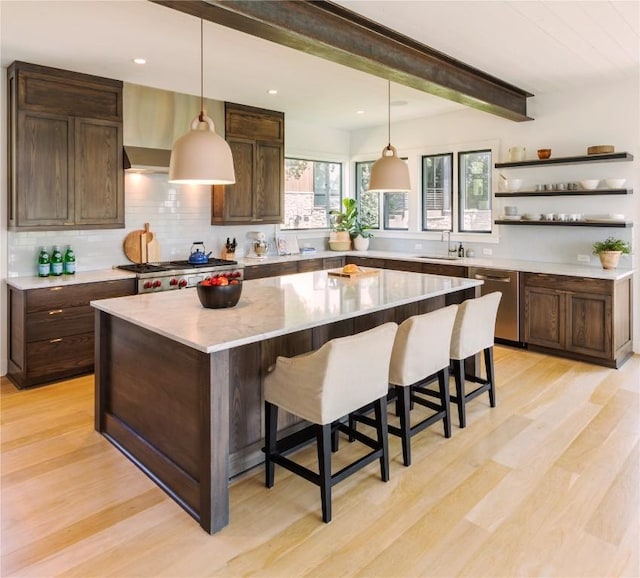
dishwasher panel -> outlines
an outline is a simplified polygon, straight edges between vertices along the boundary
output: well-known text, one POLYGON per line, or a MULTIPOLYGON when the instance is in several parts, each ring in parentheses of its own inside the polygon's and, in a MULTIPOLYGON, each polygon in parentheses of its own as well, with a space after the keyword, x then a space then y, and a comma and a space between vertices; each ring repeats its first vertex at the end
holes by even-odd
POLYGON ((519 328, 519 273, 515 271, 508 271, 496 269, 469 267, 469 278, 485 281, 480 288, 482 296, 495 291, 503 292, 497 315, 495 334, 497 339, 520 343, 519 328))

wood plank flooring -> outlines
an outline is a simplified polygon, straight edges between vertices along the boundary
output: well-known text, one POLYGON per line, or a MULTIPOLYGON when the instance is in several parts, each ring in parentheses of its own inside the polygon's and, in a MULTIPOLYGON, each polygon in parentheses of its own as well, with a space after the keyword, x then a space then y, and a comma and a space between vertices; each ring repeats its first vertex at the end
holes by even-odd
MULTIPOLYGON (((446 441, 438 424, 412 440, 413 466, 403 467, 399 439, 391 436, 391 482, 381 483, 376 463, 334 487, 332 523, 321 522, 319 492, 315 486, 277 467, 275 488, 266 490, 261 467, 231 485, 231 524, 220 533, 211 537, 131 463, 93 429, 93 377, 85 377, 27 391, 18 391, 4 378, 1 385, 1 576, 156 577, 235 576, 353 576, 376 577, 451 576, 640 577, 640 356, 634 356, 619 371, 511 348, 495 347, 498 406, 491 410, 485 395, 468 405, 468 427, 462 431, 454 425, 453 437, 446 441)), ((356 449, 345 441, 335 459, 337 464, 356 449)), ((307 464, 315 463, 314 449, 306 448, 297 457, 307 464)))

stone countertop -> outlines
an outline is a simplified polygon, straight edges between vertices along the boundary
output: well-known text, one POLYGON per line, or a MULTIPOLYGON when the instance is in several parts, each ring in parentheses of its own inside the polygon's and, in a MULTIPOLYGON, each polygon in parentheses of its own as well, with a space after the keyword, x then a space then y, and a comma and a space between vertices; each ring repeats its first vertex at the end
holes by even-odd
POLYGON ((474 287, 483 283, 475 280, 380 269, 375 275, 353 279, 331 276, 326 270, 253 280, 244 282, 242 295, 237 306, 225 309, 205 309, 200 303, 195 289, 189 289, 100 300, 91 303, 95 308, 205 353, 210 353, 394 307, 474 287))
POLYGON ((611 270, 606 270, 599 267, 560 263, 555 263, 513 259, 483 258, 469 258, 465 257, 452 259, 442 258, 423 258, 415 253, 404 253, 392 251, 352 251, 343 252, 333 251, 318 251, 314 254, 277 256, 270 256, 265 259, 240 258, 236 261, 245 266, 258 266, 262 264, 285 262, 306 259, 342 256, 351 256, 384 259, 455 265, 466 267, 480 267, 524 272, 583 277, 618 281, 634 274, 634 270, 622 268, 611 270))
POLYGON ((8 285, 20 290, 39 289, 59 286, 99 282, 107 282, 117 280, 135 278, 135 274, 130 272, 114 268, 115 269, 105 269, 81 272, 77 272, 72 275, 67 275, 43 277, 33 276, 11 277, 6 280, 8 285))

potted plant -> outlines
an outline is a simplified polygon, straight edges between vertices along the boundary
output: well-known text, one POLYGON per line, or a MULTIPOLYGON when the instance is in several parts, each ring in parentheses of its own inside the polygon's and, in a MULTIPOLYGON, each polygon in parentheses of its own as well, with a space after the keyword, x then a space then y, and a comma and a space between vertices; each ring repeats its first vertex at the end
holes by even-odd
POLYGON ((621 254, 630 254, 630 244, 620 239, 616 239, 612 237, 609 237, 603 241, 598 241, 593 244, 593 254, 597 254, 599 256, 603 269, 616 269, 621 254))
POLYGON ((331 249, 340 251, 349 250, 351 247, 351 234, 358 216, 358 212, 356 200, 351 198, 344 198, 342 201, 343 211, 333 210, 329 213, 331 218, 332 230, 330 233, 329 244, 331 249))
POLYGON ((354 249, 361 251, 367 250, 369 246, 369 239, 374 236, 371 231, 371 226, 363 222, 359 219, 356 219, 354 226, 351 232, 351 238, 353 239, 354 249))

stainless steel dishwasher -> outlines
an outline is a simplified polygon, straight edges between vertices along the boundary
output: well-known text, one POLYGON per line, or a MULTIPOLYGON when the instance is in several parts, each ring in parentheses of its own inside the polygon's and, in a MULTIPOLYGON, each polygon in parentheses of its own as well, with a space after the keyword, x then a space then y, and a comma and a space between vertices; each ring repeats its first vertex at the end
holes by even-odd
POLYGON ((469 278, 485 281, 481 288, 481 296, 496 291, 503 292, 497 315, 495 334, 496 339, 520 343, 519 328, 519 272, 487 268, 469 267, 469 278))

